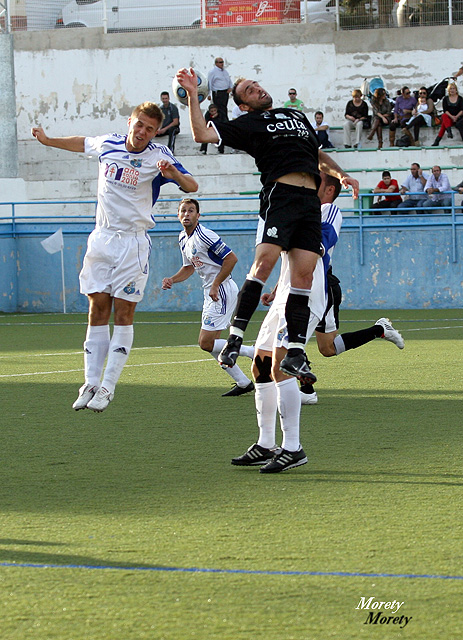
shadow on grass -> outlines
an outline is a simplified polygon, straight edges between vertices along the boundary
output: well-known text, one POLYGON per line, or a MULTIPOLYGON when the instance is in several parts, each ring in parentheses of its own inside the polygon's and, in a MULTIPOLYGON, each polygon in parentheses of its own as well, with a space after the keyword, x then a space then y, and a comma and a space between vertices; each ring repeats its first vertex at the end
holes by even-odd
MULTIPOLYGON (((131 570, 135 569, 144 570, 168 570, 171 568, 162 565, 145 563, 114 561, 109 562, 100 558, 70 554, 45 553, 36 551, 22 551, 6 550, 0 548, 0 563, 6 566, 13 565, 36 567, 52 567, 85 568, 89 569, 102 568, 126 569, 131 570)), ((21 541, 15 541, 15 545, 55 545, 56 543, 21 541)), ((0 545, 5 544, 0 541, 0 545)))

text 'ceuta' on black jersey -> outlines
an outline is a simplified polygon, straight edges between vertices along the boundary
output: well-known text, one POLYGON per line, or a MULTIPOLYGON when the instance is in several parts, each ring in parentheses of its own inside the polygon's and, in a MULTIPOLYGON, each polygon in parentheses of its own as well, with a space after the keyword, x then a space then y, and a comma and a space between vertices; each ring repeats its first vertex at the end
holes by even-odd
POLYGON ((244 150, 255 159, 256 165, 261 174, 261 183, 265 185, 284 175, 295 172, 304 172, 313 175, 318 188, 320 181, 318 165, 318 150, 319 144, 314 130, 305 115, 300 111, 289 108, 276 108, 266 111, 251 111, 246 115, 227 122, 212 122, 209 126, 214 126, 220 139, 219 142, 236 149, 244 150))

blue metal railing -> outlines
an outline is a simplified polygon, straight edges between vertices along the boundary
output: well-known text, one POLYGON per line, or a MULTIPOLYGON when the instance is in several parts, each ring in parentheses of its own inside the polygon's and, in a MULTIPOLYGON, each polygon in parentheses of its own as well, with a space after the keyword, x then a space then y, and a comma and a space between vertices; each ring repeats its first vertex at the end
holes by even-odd
MULTIPOLYGON (((365 264, 364 237, 367 230, 378 229, 447 228, 451 231, 452 262, 457 262, 457 228, 463 225, 463 214, 460 205, 455 205, 455 192, 444 192, 451 197, 451 206, 435 206, 429 208, 429 212, 435 215, 410 215, 417 207, 386 210, 373 208, 372 201, 375 196, 372 192, 362 192, 352 208, 342 207, 342 199, 351 198, 351 193, 340 193, 340 208, 344 217, 343 230, 358 230, 359 240, 359 260, 361 265, 365 264)), ((10 215, 0 215, 0 237, 14 238, 24 235, 45 235, 58 225, 65 224, 64 234, 88 232, 94 224, 95 215, 86 213, 82 215, 62 214, 53 215, 50 210, 57 206, 91 206, 94 212, 97 200, 54 200, 52 201, 8 201, 0 202, 0 210, 5 207, 10 208, 10 215), (47 208, 47 212, 34 215, 17 213, 22 206, 29 209, 47 208), (69 230, 69 226, 82 228, 69 230)), ((234 222, 233 228, 226 226, 221 227, 231 233, 254 231, 256 227, 258 210, 258 194, 231 197, 214 197, 198 198, 199 203, 210 202, 222 203, 219 211, 201 213, 202 220, 215 221, 218 225, 234 222), (243 211, 226 211, 227 202, 238 202, 248 203, 243 211), (249 201, 256 201, 256 207, 249 206, 249 201)), ((176 212, 163 212, 159 210, 159 204, 178 203, 182 198, 161 198, 154 212, 156 227, 152 233, 169 235, 179 230, 176 212)))

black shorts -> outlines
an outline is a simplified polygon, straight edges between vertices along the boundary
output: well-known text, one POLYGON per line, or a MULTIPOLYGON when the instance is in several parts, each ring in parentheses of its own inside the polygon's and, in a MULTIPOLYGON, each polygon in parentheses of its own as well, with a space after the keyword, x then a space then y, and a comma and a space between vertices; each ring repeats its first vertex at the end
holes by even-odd
POLYGON ((276 244, 286 251, 296 248, 314 252, 321 255, 321 211, 320 202, 316 190, 299 187, 277 182, 273 182, 263 188, 260 194, 260 201, 259 224, 255 244, 266 243, 276 244))

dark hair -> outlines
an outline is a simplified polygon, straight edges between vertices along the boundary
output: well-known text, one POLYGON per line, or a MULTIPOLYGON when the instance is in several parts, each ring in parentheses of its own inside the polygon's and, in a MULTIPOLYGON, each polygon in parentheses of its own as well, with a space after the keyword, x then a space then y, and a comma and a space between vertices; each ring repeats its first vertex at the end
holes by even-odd
POLYGON ((409 90, 409 87, 407 86, 403 86, 401 89, 401 93, 403 94, 406 90, 409 90))
POLYGON ((191 203, 192 204, 196 207, 197 213, 200 213, 200 207, 199 203, 196 199, 190 198, 183 198, 180 202, 178 206, 178 211, 182 205, 183 204, 187 204, 191 203))
POLYGON ((411 165, 415 165, 419 168, 421 168, 419 163, 417 162, 412 162, 411 165))
POLYGON ((323 117, 324 115, 322 111, 316 111, 314 115, 315 118, 317 115, 321 115, 323 117))
POLYGON ((339 179, 338 178, 325 173, 324 176, 326 186, 333 186, 334 188, 334 194, 333 201, 338 197, 341 190, 341 183, 339 179))
POLYGON ((160 125, 164 118, 164 116, 158 105, 152 102, 146 102, 142 103, 133 109, 131 117, 137 117, 141 113, 143 113, 149 117, 159 121, 160 125))
POLYGON ((164 96, 165 94, 168 98, 169 96, 169 92, 167 91, 162 91, 160 95, 160 97, 164 96))
POLYGON ((243 77, 239 77, 234 83, 231 94, 236 105, 240 106, 244 102, 237 94, 237 88, 239 84, 245 80, 245 78, 243 77))
POLYGON ((383 171, 382 174, 382 178, 387 177, 391 177, 391 175, 389 171, 383 171))

